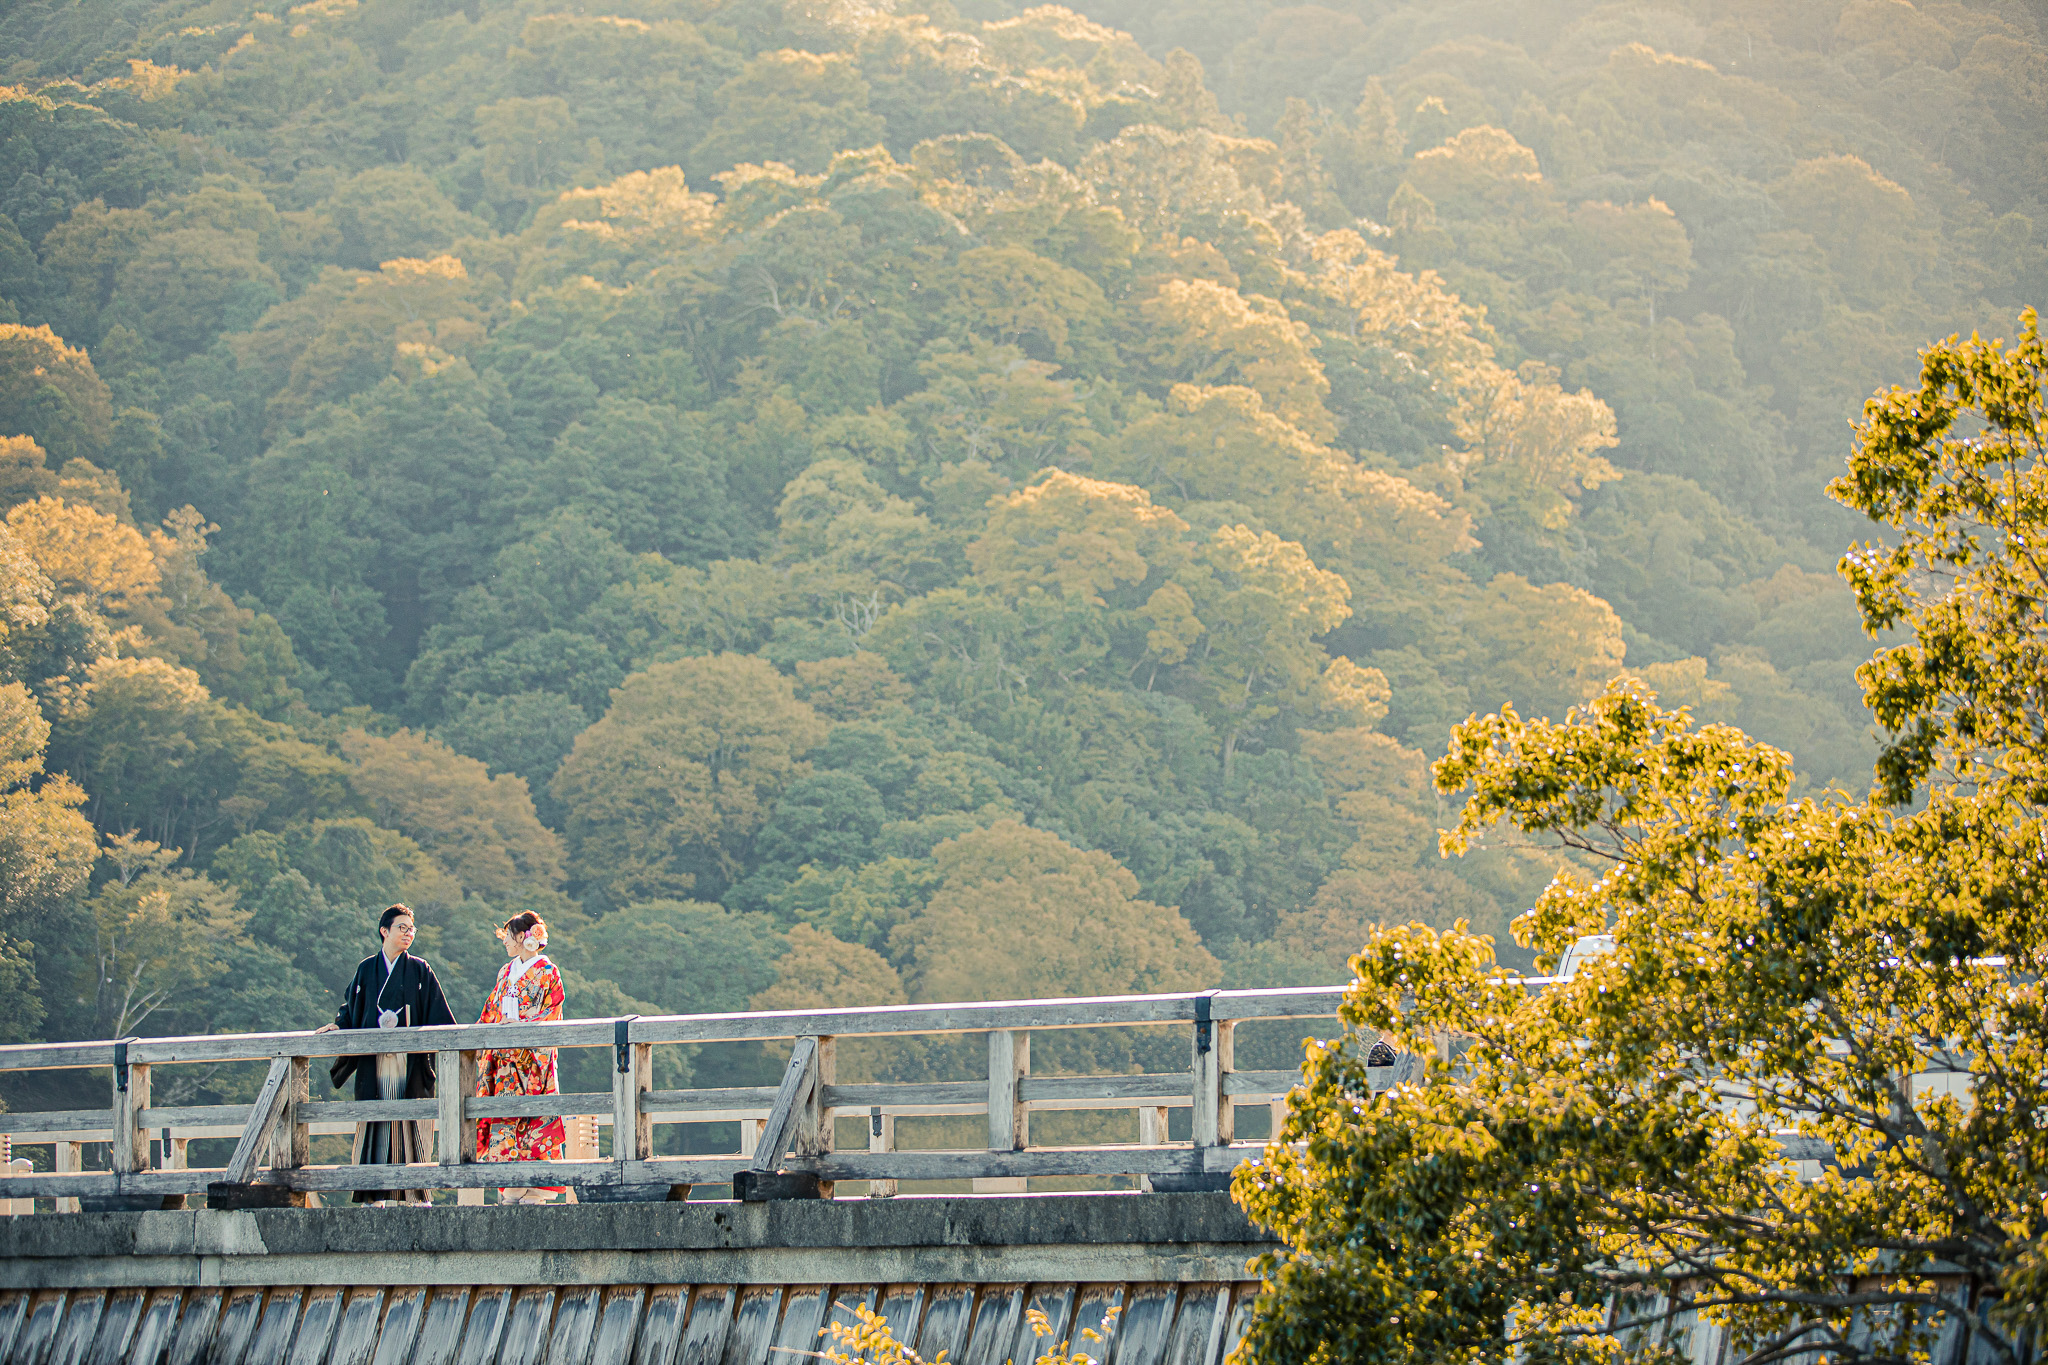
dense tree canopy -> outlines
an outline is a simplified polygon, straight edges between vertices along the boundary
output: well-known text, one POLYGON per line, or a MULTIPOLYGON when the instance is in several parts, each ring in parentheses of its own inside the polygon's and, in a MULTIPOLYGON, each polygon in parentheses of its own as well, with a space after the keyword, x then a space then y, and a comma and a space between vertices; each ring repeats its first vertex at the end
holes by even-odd
POLYGON ((45 1034, 305 1025, 372 940, 367 912, 403 897, 466 1010, 497 965, 489 923, 534 907, 593 1011, 978 992, 1327 981, 1375 922, 1470 923, 1500 941, 1557 861, 1516 846, 1443 862, 1429 832, 1459 815, 1422 777, 1457 722, 1502 706, 1557 719, 1625 673, 1794 755, 1799 794, 1867 787, 1878 748, 1849 669, 1869 648, 1832 558, 1853 521, 1825 497, 1859 400, 1908 365, 1915 339, 2014 315, 2045 281, 2040 19, 2016 4, 1802 0, 1278 3, 868 6, 749 0, 332 0, 275 14, 248 0, 21 0, 0 25, 0 695, 19 760, 0 795, 0 985, 25 1003, 2 1028, 45 1034), (1069 889, 1028 903, 1046 935, 1101 934, 1117 948, 1023 974, 983 923, 1024 883, 1069 889), (190 933, 216 935, 251 965, 229 989, 195 991, 165 965, 190 933), (639 959, 637 939, 684 946, 726 969, 665 976, 639 959))

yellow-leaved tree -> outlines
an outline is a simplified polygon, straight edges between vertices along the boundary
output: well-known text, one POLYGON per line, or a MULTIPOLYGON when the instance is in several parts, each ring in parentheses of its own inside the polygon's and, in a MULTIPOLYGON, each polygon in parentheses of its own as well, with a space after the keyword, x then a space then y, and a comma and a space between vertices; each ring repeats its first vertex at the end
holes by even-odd
POLYGON ((555 891, 563 880, 560 838, 537 819, 525 779, 512 774, 491 775, 485 765, 427 736, 403 729, 386 739, 353 729, 341 738, 342 752, 354 763, 349 785, 368 804, 379 823, 408 835, 453 873, 470 893, 490 898, 514 897, 523 891, 555 891))

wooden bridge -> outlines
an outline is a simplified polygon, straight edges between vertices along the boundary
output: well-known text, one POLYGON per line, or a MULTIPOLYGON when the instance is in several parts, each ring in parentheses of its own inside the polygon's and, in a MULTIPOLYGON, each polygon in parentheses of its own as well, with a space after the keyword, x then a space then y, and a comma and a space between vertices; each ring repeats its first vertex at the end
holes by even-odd
POLYGON ((927 1359, 981 1365, 1027 1362, 1064 1339, 1108 1365, 1223 1365, 1258 1286, 1247 1263, 1271 1244, 1219 1190, 1264 1144, 1236 1140, 1237 1110, 1278 1103, 1298 1073, 1234 1067, 1240 1024, 1333 1017, 1342 991, 1337 987, 389 1030, 141 1039, 0 1048, 0 1069, 109 1068, 106 1109, 0 1115, 0 1128, 22 1149, 48 1143, 57 1169, 0 1177, 0 1198, 78 1213, 0 1219, 0 1365, 787 1365, 793 1353, 817 1349, 823 1324, 869 1305, 927 1359), (1176 1035, 1186 1068, 1150 1074, 1034 1075, 1030 1041, 1050 1029, 1165 1030, 1176 1035), (486 1099, 474 1095, 477 1052, 504 1046, 602 1049, 610 1091, 486 1099), (841 1083, 837 1059, 843 1039, 947 1038, 968 1049, 986 1046, 986 1078, 918 1083, 841 1083), (313 1101, 308 1088, 314 1059, 395 1051, 437 1053, 440 1096, 416 1101, 313 1101), (777 1086, 653 1090, 656 1048, 735 1042, 786 1043, 790 1055, 777 1086), (610 1155, 547 1164, 478 1162, 475 1121, 557 1114, 610 1128, 610 1155), (432 1122, 438 1160, 404 1169, 313 1164, 312 1138, 372 1119, 432 1122), (165 1106, 151 1100, 168 1067, 264 1063, 265 1084, 251 1105, 165 1106), (1031 1115, 1064 1110, 1126 1110, 1136 1141, 1050 1146, 1032 1142, 1031 1115), (983 1116, 973 1147, 905 1150, 894 1142, 897 1118, 983 1116), (656 1155, 657 1128, 739 1122, 741 1150, 723 1155, 656 1155), (314 1196, 396 1186, 458 1192, 457 1200, 426 1208, 307 1207, 314 1196), (479 1207, 486 1188, 541 1183, 573 1186, 579 1206, 479 1207), (1120 1177, 1137 1191, 1017 1195, 1033 1177, 1120 1177), (191 1167, 190 1142, 234 1137, 226 1167, 191 1167), (862 1120, 864 1151, 837 1147, 839 1118, 862 1120), (106 1143, 108 1170, 80 1170, 93 1143, 106 1143), (1107 1347, 1084 1344, 1081 1331, 1112 1321, 1107 1347), (966 1187, 981 1194, 853 1198, 966 1187), (1026 1323, 1036 1307, 1055 1336, 1042 1342, 1026 1323))
POLYGON ((0 1128, 18 1148, 49 1143, 55 1156, 48 1171, 0 1176, 0 1198, 103 1211, 175 1208, 204 1193, 215 1206, 304 1205, 307 1194, 401 1187, 463 1191, 476 1203, 490 1186, 571 1185, 583 1201, 686 1199, 694 1186, 731 1185, 742 1198, 830 1197, 838 1182, 866 1181, 868 1193, 892 1193, 905 1182, 972 1181, 981 1192, 1021 1191, 1029 1177, 1132 1177, 1153 1191, 1217 1190, 1263 1144, 1235 1140, 1239 1107, 1275 1105, 1299 1078, 1294 1070, 1237 1070, 1233 1063, 1235 1030, 1246 1021, 1331 1018, 1343 991, 1332 987, 710 1015, 686 1015, 402 1029, 152 1038, 0 1047, 0 1071, 107 1067, 112 1078, 107 1109, 0 1114, 0 1128), (1187 1069, 1151 1074, 1033 1075, 1031 1036, 1052 1030, 1153 1028, 1176 1025, 1186 1039, 1187 1069), (839 1040, 953 1037, 986 1035, 986 1080, 841 1084, 835 1063, 839 1040), (508 1047, 604 1050, 610 1060, 611 1091, 483 1098, 475 1095, 478 1051, 508 1047), (438 1098, 390 1101, 312 1100, 308 1088, 313 1059, 384 1052, 437 1053, 438 1098), (779 1086, 653 1090, 656 1048, 731 1042, 788 1042, 790 1058, 779 1086), (536 1166, 476 1160, 477 1119, 554 1116, 591 1118, 611 1132, 610 1155, 536 1166), (437 1162, 404 1169, 312 1164, 311 1137, 373 1120, 421 1120, 438 1130, 437 1162), (269 1073, 253 1105, 157 1106, 151 1085, 165 1067, 267 1062, 269 1073), (1030 1141, 1034 1111, 1135 1110, 1135 1141, 1047 1147, 1030 1141), (894 1139, 898 1117, 986 1115, 986 1145, 942 1150, 900 1150, 894 1139), (656 1125, 737 1122, 742 1148, 728 1155, 656 1156, 656 1125), (192 1168, 185 1159, 192 1139, 227 1136, 238 1142, 225 1168, 192 1168), (866 1117, 866 1150, 839 1150, 835 1119, 866 1117), (102 1141, 111 1149, 107 1170, 82 1171, 81 1148, 102 1141), (1168 1110, 1189 1110, 1188 1139, 1168 1142, 1168 1110))
MULTIPOLYGON (((0 1070, 106 1068, 111 1078, 106 1109, 0 1114, 0 1130, 22 1149, 48 1143, 55 1169, 0 1177, 0 1196, 17 1215, 0 1220, 0 1365, 781 1365, 818 1347, 823 1326, 867 1306, 925 1358, 969 1365, 1021 1365, 1067 1339, 1103 1365, 1225 1365, 1259 1287, 1249 1263, 1274 1245, 1220 1190, 1265 1144, 1236 1135, 1241 1109, 1279 1107, 1298 1072, 1235 1067, 1239 1027, 1259 1021, 1331 1020, 1343 993, 1333 987, 345 1032, 141 1039, 0 1048, 0 1070), (1186 1068, 1138 1074, 1034 1074, 1032 1036, 1072 1029, 1176 1032, 1186 1068), (486 1099, 474 1095, 477 1052, 506 1046, 603 1050, 610 1091, 486 1099), (969 1048, 986 1047, 986 1077, 952 1082, 841 1083, 836 1060, 844 1039, 944 1038, 969 1048), (438 1099, 369 1102, 309 1098, 313 1059, 394 1051, 438 1054, 438 1099), (654 1090, 655 1048, 721 1043, 783 1043, 790 1055, 777 1086, 654 1090), (476 1160, 476 1120, 552 1115, 611 1130, 610 1154, 541 1165, 476 1160), (403 1168, 313 1164, 312 1138, 373 1120, 418 1120, 438 1129, 438 1160, 403 1168), (162 1067, 263 1064, 265 1083, 252 1104, 174 1107, 151 1102, 162 1067), (1136 1142, 1034 1143, 1031 1115, 1072 1109, 1131 1112, 1136 1142), (983 1117, 986 1142, 944 1148, 898 1148, 897 1118, 983 1117), (738 1152, 657 1156, 657 1127, 738 1122, 738 1152), (455 1192, 426 1208, 308 1207, 317 1195, 396 1187, 455 1192), (579 1206, 478 1208, 488 1187, 572 1185, 579 1206), (234 1138, 227 1166, 191 1167, 190 1142, 234 1138), (1137 1185, 1126 1193, 1024 1193, 1077 1178, 1137 1185), (839 1119, 862 1119, 863 1149, 838 1148, 839 1119), (106 1144, 107 1170, 81 1170, 91 1144, 106 1144), (1026 1321, 1035 1308, 1053 1335, 1041 1340, 1026 1321), (1106 1347, 1079 1340, 1113 1320, 1106 1347), (28 1216, 39 1201, 68 1216, 28 1216)), ((1731 1347, 1721 1329, 1680 1314, 1659 1339, 1694 1365, 1722 1365, 1731 1347)), ((1946 1365, 1994 1365, 1960 1325, 1935 1354, 1946 1365)), ((1421 1059, 1406 1054, 1368 1073, 1376 1091, 1418 1075, 1421 1059)), ((1786 1133, 1785 1157, 1819 1166, 1827 1151, 1786 1133)))

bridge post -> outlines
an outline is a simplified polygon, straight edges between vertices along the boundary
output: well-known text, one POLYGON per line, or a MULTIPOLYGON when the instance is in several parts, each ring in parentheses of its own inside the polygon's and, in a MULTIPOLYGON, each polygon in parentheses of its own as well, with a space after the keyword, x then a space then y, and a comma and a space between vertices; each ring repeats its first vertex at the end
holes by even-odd
POLYGON ((286 1169, 300 1169, 310 1163, 310 1129, 302 1108, 310 1101, 310 1059, 305 1057, 290 1058, 290 1069, 286 1083, 286 1107, 280 1123, 273 1166, 286 1169))
MULTIPOLYGON (((1028 1109, 1020 1098, 1020 1081, 1030 1073, 1030 1036, 1027 1030, 992 1030, 988 1036, 988 1148, 992 1151, 1021 1151, 1028 1146, 1028 1109)), ((1027 1185, 1022 1177, 982 1177, 972 1181, 976 1193, 1023 1193, 1027 1185)))
MULTIPOLYGON (((476 1124, 465 1115, 465 1101, 476 1094, 478 1083, 478 1060, 475 1051, 440 1051, 436 1057, 437 1098, 436 1153, 438 1164, 450 1168, 475 1162, 476 1157, 476 1124)), ((457 1189, 457 1204, 482 1205, 484 1190, 457 1189)))
POLYGON ((1194 1074, 1192 1136, 1196 1148, 1226 1145, 1234 1139, 1234 1105, 1224 1093, 1224 1080, 1233 1067, 1234 1021, 1200 1018, 1197 1023, 1193 1060, 1194 1074))
POLYGON ((614 1141, 613 1160, 620 1164, 645 1161, 651 1153, 652 1117, 642 1106, 641 1097, 651 1089, 651 1044, 629 1044, 625 1064, 614 1070, 614 1141))
MULTIPOLYGON (((869 1127, 868 1146, 869 1152, 887 1152, 895 1150, 895 1117, 884 1113, 880 1105, 871 1107, 869 1127)), ((889 1197, 898 1194, 899 1182, 892 1179, 873 1179, 868 1182, 868 1193, 870 1197, 889 1197)))
MULTIPOLYGON (((83 1142, 59 1141, 54 1144, 53 1165, 56 1174, 74 1174, 82 1171, 83 1142)), ((54 1208, 57 1213, 79 1212, 81 1207, 77 1196, 60 1196, 55 1199, 54 1208)))
MULTIPOLYGON (((823 1156, 831 1154, 836 1146, 835 1111, 824 1104, 824 1093, 827 1087, 836 1084, 836 1039, 830 1036, 819 1036, 813 1082, 804 1100, 795 1137, 794 1150, 798 1155, 823 1156)), ((819 1184, 820 1198, 833 1198, 835 1182, 820 1180, 819 1184)))
POLYGON ((138 1123, 138 1114, 150 1104, 150 1068, 148 1064, 129 1063, 126 1058, 126 1045, 117 1045, 117 1054, 113 1072, 111 1167, 117 1176, 145 1171, 148 1166, 149 1140, 147 1132, 138 1123))
MULTIPOLYGON (((1157 1146, 1166 1144, 1169 1140, 1169 1112, 1166 1106, 1145 1106, 1138 1109, 1139 1132, 1138 1141, 1140 1146, 1157 1146)), ((1153 1184, 1151 1176, 1138 1176, 1140 1190, 1147 1192, 1153 1191, 1153 1184)))

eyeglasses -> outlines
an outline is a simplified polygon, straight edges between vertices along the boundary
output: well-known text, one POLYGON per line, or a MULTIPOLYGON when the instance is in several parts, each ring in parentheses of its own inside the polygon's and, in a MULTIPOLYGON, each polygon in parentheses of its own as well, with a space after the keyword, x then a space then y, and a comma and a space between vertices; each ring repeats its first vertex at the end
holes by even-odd
POLYGON ((392 924, 387 932, 408 936, 413 936, 416 931, 414 924, 400 921, 392 924))

